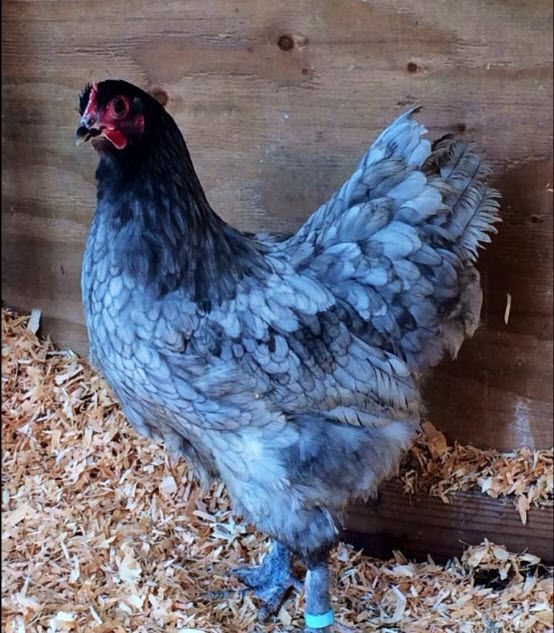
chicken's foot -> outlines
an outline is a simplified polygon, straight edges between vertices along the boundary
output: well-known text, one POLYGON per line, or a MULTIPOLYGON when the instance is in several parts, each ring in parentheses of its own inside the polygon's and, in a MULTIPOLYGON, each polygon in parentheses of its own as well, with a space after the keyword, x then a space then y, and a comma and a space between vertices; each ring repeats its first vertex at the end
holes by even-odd
POLYGON ((274 542, 271 548, 262 561, 261 565, 253 567, 239 567, 232 572, 246 585, 253 590, 254 594, 262 603, 258 613, 258 619, 263 622, 269 617, 277 613, 284 600, 292 588, 301 589, 301 584, 293 574, 291 568, 291 556, 289 550, 280 543, 274 542))

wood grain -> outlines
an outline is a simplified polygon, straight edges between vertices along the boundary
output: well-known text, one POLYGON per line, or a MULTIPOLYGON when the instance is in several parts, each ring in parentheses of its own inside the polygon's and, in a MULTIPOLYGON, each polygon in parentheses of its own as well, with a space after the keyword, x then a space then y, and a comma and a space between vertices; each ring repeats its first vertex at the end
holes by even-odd
POLYGON ((363 546, 369 554, 385 557, 391 556, 393 550, 400 550, 404 555, 418 559, 425 559, 430 551, 437 563, 461 555, 465 545, 478 545, 486 538, 498 545, 505 545, 509 551, 518 552, 526 551, 540 557, 546 565, 554 562, 554 516, 552 508, 534 508, 529 512, 527 525, 522 524, 519 514, 511 500, 494 499, 478 492, 461 492, 449 495, 450 504, 445 504, 438 498, 425 495, 405 495, 400 484, 392 481, 383 484, 378 500, 375 504, 354 506, 346 518, 343 539, 363 546))
POLYGON ((114 75, 169 94, 168 108, 184 132, 211 203, 225 219, 244 229, 290 232, 344 180, 377 131, 414 102, 424 105, 421 117, 434 137, 458 129, 485 147, 504 198, 501 232, 481 262, 486 298, 482 329, 463 349, 457 362, 440 365, 426 390, 432 419, 453 439, 503 449, 521 445, 552 446, 552 188, 552 58, 552 5, 546 0, 479 1, 424 3, 415 0, 245 1, 202 0, 151 2, 4 0, 3 9, 2 279, 4 301, 20 309, 43 308, 44 328, 59 343, 83 351, 86 347, 78 285, 81 253, 94 202, 94 153, 74 145, 76 95, 86 81, 114 75), (503 317, 507 292, 512 294, 513 306, 508 325, 503 317))

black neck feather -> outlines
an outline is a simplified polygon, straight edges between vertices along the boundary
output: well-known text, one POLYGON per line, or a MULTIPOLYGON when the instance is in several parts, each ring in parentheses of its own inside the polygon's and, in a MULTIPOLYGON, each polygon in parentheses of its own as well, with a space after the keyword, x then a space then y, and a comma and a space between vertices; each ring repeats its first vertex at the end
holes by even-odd
POLYGON ((267 265, 261 245, 228 225, 211 209, 195 171, 186 145, 177 127, 169 115, 162 111, 158 125, 151 125, 140 144, 106 154, 102 158, 97 171, 98 191, 98 212, 112 225, 117 258, 126 272, 161 295, 182 288, 207 312, 213 305, 234 297, 238 282, 245 277, 258 278, 266 273, 267 265))

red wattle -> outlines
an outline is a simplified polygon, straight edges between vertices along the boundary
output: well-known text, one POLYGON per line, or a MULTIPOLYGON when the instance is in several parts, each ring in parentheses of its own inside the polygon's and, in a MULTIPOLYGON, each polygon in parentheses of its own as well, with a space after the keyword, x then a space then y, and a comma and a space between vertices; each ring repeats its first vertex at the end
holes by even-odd
POLYGON ((113 144, 116 149, 121 149, 125 148, 127 144, 127 140, 123 134, 119 130, 115 129, 110 129, 106 128, 102 130, 102 135, 106 138, 113 144))

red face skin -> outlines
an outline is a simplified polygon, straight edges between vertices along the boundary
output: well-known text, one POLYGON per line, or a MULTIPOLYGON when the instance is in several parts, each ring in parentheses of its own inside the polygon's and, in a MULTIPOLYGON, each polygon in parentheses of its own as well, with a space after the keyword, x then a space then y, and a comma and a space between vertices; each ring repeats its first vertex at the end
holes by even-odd
POLYGON ((97 149, 102 149, 102 144, 97 141, 103 137, 109 141, 116 149, 121 150, 127 146, 130 138, 142 135, 144 128, 144 117, 141 113, 131 114, 131 104, 128 97, 124 95, 119 95, 113 98, 102 108, 98 107, 98 98, 97 85, 93 84, 90 94, 88 103, 81 120, 90 129, 100 130, 100 135, 93 138, 93 146, 97 149))

